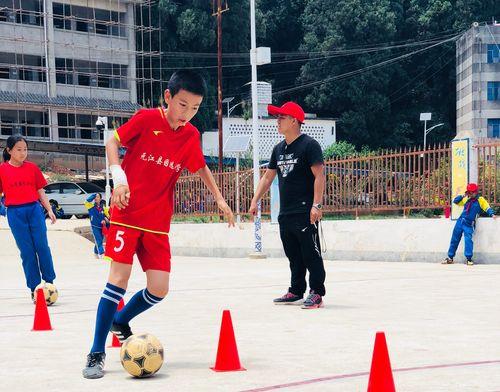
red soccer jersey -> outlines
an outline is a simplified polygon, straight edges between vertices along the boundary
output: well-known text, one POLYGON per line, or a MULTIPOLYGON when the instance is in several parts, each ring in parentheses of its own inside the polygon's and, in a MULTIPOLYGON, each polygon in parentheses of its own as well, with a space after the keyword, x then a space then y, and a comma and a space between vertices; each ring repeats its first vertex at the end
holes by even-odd
POLYGON ((0 165, 0 193, 5 193, 5 205, 8 206, 18 205, 30 203, 37 201, 39 198, 38 190, 44 187, 47 183, 43 175, 37 165, 26 160, 20 167, 16 167, 7 162, 0 165))
POLYGON ((162 108, 140 110, 125 124, 115 132, 115 136, 127 150, 125 157, 121 165, 126 174, 130 190, 130 197, 129 206, 124 209, 113 208, 111 219, 112 223, 161 234, 168 234, 170 227, 170 222, 173 211, 173 200, 175 184, 184 168, 194 173, 205 166, 205 160, 201 149, 199 132, 194 126, 188 123, 174 131, 168 123, 162 108))

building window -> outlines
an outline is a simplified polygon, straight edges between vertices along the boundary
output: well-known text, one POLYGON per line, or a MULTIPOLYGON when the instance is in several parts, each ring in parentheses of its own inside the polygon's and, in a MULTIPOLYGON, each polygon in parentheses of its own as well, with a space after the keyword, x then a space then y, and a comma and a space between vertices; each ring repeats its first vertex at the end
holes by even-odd
POLYGON ((500 63, 500 46, 497 44, 489 44, 487 48, 487 62, 490 63, 500 63))
MULTIPOLYGON (((73 84, 83 86, 87 86, 120 89, 128 89, 127 76, 127 65, 115 64, 82 60, 75 60, 60 58, 56 58, 56 82, 63 84, 73 84)), ((2 77, 0 69, 0 78, 2 77)))
POLYGON ((0 109, 0 136, 9 136, 13 134, 20 134, 29 138, 37 138, 45 139, 49 138, 49 129, 48 116, 47 112, 30 111, 20 110, 8 110, 0 109))
MULTIPOLYGON (((54 25, 56 28, 83 32, 88 32, 103 35, 110 35, 122 37, 126 37, 126 31, 125 27, 126 17, 126 13, 94 8, 83 7, 79 6, 72 6, 68 4, 53 3, 54 25), (70 22, 73 18, 73 24, 70 22)), ((9 1, 7 0, 0 0, 1 1, 9 1)))
POLYGON ((44 21, 43 18, 43 3, 39 0, 0 0, 0 22, 6 22, 39 26, 43 26, 44 21))
POLYGON ((500 118, 495 118, 497 119, 488 119, 488 137, 496 138, 500 138, 500 118))
MULTIPOLYGON (((97 119, 97 115, 85 114, 63 113, 58 113, 58 130, 59 138, 64 141, 80 141, 88 143, 102 143, 103 139, 103 133, 99 134, 95 126, 95 123, 97 119)), ((124 123, 128 120, 128 117, 108 117, 110 129, 113 129, 124 123)))
POLYGON ((54 18, 53 22, 55 28, 63 29, 67 30, 71 30, 71 19, 69 19, 71 16, 71 4, 65 4, 53 3, 53 10, 54 18))
POLYGON ((500 82, 488 82, 487 85, 487 97, 488 101, 495 101, 500 100, 500 82))
POLYGON ((45 60, 43 57, 39 56, 28 55, 0 52, 0 79, 6 79, 21 80, 39 82, 45 82, 46 78, 45 68, 44 66, 45 60))

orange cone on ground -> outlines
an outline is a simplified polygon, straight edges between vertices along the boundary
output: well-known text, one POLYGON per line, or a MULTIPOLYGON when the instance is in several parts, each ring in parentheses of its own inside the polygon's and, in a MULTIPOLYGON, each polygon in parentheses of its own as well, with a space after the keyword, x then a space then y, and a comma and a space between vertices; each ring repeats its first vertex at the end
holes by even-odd
POLYGON ((233 327, 230 312, 229 310, 224 310, 222 320, 219 340, 216 361, 215 366, 210 368, 217 372, 240 371, 247 370, 242 367, 240 363, 236 341, 233 327))
MULTIPOLYGON (((121 344, 118 338, 112 333, 111 332, 112 338, 112 342, 110 346, 107 347, 109 348, 120 348, 121 346, 121 344)), ((119 311, 125 306, 124 301, 122 297, 118 305, 117 311, 119 311)))
POLYGON ((388 351, 385 335, 383 332, 377 332, 375 342, 371 368, 367 392, 396 392, 395 387, 388 351))
POLYGON ((35 310, 34 321, 32 331, 43 331, 52 330, 50 319, 47 306, 44 292, 42 288, 39 288, 36 293, 36 306, 35 310))

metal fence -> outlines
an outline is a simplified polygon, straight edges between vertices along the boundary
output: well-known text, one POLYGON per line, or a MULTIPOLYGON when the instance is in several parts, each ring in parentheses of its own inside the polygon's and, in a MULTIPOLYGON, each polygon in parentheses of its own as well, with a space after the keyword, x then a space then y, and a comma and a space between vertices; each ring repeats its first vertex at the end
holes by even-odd
MULTIPOLYGON (((450 147, 445 144, 423 151, 412 148, 383 152, 377 155, 365 156, 356 156, 348 158, 331 160, 325 163, 326 184, 324 204, 326 213, 346 212, 359 213, 386 210, 400 210, 445 208, 450 202, 450 147)), ((218 215, 217 208, 212 197, 198 176, 187 175, 179 177, 175 197, 175 213, 185 215, 218 215)), ((214 173, 215 178, 233 211, 237 211, 237 204, 242 213, 247 213, 253 194, 253 173, 251 169, 239 172, 214 173), (239 204, 237 200, 237 187, 239 191, 239 204)), ((270 214, 270 200, 268 192, 262 200, 262 213, 270 214)))
POLYGON ((491 205, 500 206, 500 141, 486 141, 475 146, 478 151, 478 182, 479 182, 482 195, 488 200, 491 205))
POLYGON ((326 178, 325 212, 351 212, 355 213, 369 211, 425 209, 443 208, 449 205, 450 195, 450 149, 448 145, 438 146, 421 152, 415 148, 395 151, 386 151, 378 155, 334 160, 327 162, 325 166, 326 178))

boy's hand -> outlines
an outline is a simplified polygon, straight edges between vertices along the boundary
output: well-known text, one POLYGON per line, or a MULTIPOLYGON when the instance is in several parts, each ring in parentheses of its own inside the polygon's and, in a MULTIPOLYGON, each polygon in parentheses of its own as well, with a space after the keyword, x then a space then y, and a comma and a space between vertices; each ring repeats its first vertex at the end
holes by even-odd
POLYGON ((493 214, 495 215, 492 215, 492 217, 495 221, 497 219, 497 215, 493 214))
POLYGON ((121 210, 122 209, 126 208, 129 204, 130 194, 130 190, 128 186, 126 185, 121 185, 114 189, 111 201, 111 205, 117 206, 116 207, 121 210))
POLYGON ((216 200, 219 209, 222 210, 228 222, 228 226, 231 227, 235 227, 234 216, 233 212, 229 206, 223 198, 216 200))
POLYGON ((253 201, 252 201, 248 212, 250 212, 248 213, 254 216, 257 214, 257 203, 253 201))

